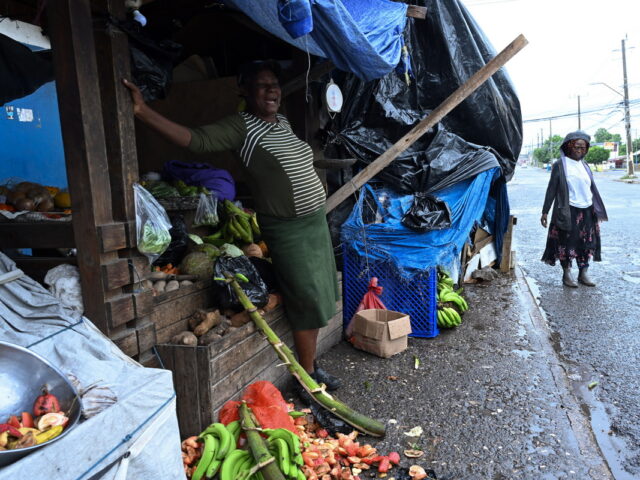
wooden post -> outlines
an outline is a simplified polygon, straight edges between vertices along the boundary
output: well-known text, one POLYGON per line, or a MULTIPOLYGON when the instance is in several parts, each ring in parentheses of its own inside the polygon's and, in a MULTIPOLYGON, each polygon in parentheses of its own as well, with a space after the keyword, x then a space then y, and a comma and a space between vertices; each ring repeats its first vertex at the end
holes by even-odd
POLYGON ((359 188, 381 171, 399 155, 406 150, 427 131, 470 95, 503 66, 528 43, 524 35, 519 35, 515 40, 477 72, 409 132, 373 162, 355 176, 351 181, 340 188, 327 200, 326 213, 330 212, 359 188))
POLYGON ((70 195, 73 200, 73 226, 85 308, 85 315, 104 332, 108 331, 106 308, 107 295, 101 265, 118 258, 116 253, 102 253, 98 229, 100 225, 112 224, 111 194, 101 106, 89 0, 52 0, 48 5, 48 25, 52 47, 58 100, 70 195))
MULTIPOLYGON (((103 117, 109 168, 109 175, 113 202, 112 206, 114 219, 121 221, 135 221, 135 209, 132 185, 138 178, 138 168, 135 135, 134 117, 129 92, 122 84, 122 78, 131 79, 128 39, 125 33, 109 23, 106 18, 112 17, 124 21, 126 13, 123 0, 93 0, 92 10, 106 20, 94 30, 103 117)), ((129 245, 136 245, 131 240, 129 245)))
POLYGON ((507 231, 503 239, 503 243, 501 256, 500 269, 501 272, 507 272, 512 268, 512 249, 513 228, 517 223, 517 218, 512 215, 509 218, 508 224, 507 231))

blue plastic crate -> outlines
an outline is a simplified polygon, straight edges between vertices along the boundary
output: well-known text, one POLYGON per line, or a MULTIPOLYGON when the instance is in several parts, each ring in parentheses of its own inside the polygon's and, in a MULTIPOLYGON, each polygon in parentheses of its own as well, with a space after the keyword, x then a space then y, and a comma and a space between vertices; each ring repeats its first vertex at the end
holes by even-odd
POLYGON ((400 278, 396 271, 390 263, 367 263, 365 259, 349 248, 345 248, 343 258, 343 320, 345 327, 353 316, 365 293, 371 277, 378 277, 378 285, 383 286, 383 292, 380 298, 388 309, 410 315, 412 331, 411 337, 433 338, 439 334, 436 316, 436 303, 437 273, 435 268, 415 276, 408 282, 400 278))

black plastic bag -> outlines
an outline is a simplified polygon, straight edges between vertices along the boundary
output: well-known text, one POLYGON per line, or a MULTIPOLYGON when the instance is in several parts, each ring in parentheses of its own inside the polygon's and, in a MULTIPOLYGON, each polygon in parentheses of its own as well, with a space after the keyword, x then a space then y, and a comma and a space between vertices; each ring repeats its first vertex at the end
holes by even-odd
POLYGON ((311 400, 309 406, 310 409, 317 423, 318 423, 332 436, 336 436, 337 433, 341 433, 347 435, 351 433, 355 428, 330 412, 323 407, 319 405, 314 401, 311 400))
POLYGON ((172 78, 173 69, 181 55, 182 51, 181 45, 169 39, 157 40, 149 36, 138 23, 131 19, 123 22, 112 19, 115 24, 127 34, 129 43, 133 81, 141 91, 145 101, 149 101, 166 97, 172 78))
POLYGON ((416 193, 411 208, 406 212, 401 221, 404 226, 420 232, 450 228, 451 224, 451 213, 448 204, 444 201, 437 198, 430 194, 416 193))
POLYGON ((54 80, 53 66, 51 61, 32 51, 24 45, 0 33, 0 106, 10 101, 24 97, 32 93, 44 84, 54 80))
POLYGON ((172 225, 171 229, 169 231, 171 238, 171 242, 163 254, 153 262, 153 266, 164 266, 170 263, 176 267, 181 262, 187 251, 189 240, 187 226, 182 215, 171 215, 170 218, 172 225))
MULTIPOLYGON (((225 278, 225 273, 238 274, 243 274, 250 282, 238 282, 249 299, 256 307, 260 308, 264 306, 268 303, 269 295, 267 286, 250 260, 245 256, 234 257, 220 256, 216 262, 214 269, 214 278, 225 278)), ((238 300, 235 293, 230 285, 225 282, 217 281, 217 295, 218 305, 224 310, 229 309, 238 311, 244 309, 238 300)))
MULTIPOLYGON (((336 116, 328 133, 330 143, 344 148, 359 160, 358 167, 371 163, 389 148, 495 56, 495 52, 481 30, 459 0, 425 0, 418 3, 427 7, 429 14, 425 20, 408 22, 405 37, 414 66, 415 81, 408 87, 395 72, 373 82, 363 82, 352 74, 334 75, 334 79, 343 90, 345 101, 341 115, 336 116)), ((505 69, 500 69, 497 73, 397 158, 376 177, 387 185, 402 193, 428 192, 444 188, 499 165, 506 179, 511 179, 522 144, 522 118, 518 98, 505 69)))
POLYGON ((272 263, 266 259, 253 256, 247 257, 256 269, 258 273, 263 280, 267 286, 269 293, 274 293, 279 291, 277 278, 275 272, 275 270, 272 263))

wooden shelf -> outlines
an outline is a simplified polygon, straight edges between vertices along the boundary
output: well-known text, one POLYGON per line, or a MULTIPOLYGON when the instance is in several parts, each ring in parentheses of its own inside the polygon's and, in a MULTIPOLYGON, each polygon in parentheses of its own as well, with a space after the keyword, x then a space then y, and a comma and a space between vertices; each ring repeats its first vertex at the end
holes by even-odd
POLYGON ((0 222, 0 249, 5 248, 75 248, 75 243, 72 222, 0 222))

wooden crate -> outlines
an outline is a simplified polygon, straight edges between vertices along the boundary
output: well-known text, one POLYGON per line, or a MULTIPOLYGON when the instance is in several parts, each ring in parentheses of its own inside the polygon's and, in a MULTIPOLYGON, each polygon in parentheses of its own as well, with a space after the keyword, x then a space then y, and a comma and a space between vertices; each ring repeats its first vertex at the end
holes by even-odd
POLYGON ((160 294, 154 298, 154 307, 149 317, 150 322, 155 323, 157 343, 162 344, 167 343, 175 334, 188 329, 187 319, 197 310, 213 307, 215 303, 213 281, 199 281, 190 286, 186 286, 174 291, 160 294))
MULTIPOLYGON (((177 413, 182 437, 197 434, 218 418, 219 409, 229 400, 237 399, 248 385, 259 380, 267 380, 284 389, 291 377, 272 348, 252 323, 248 323, 208 346, 183 346, 168 344, 158 344, 157 349, 164 367, 172 371, 177 398, 177 413)), ((338 311, 327 327, 320 330, 318 341, 318 355, 322 354, 340 341, 342 334, 342 302, 338 302, 338 311)), ((292 334, 282 307, 278 307, 264 317, 275 332, 293 350, 292 334)))

